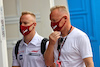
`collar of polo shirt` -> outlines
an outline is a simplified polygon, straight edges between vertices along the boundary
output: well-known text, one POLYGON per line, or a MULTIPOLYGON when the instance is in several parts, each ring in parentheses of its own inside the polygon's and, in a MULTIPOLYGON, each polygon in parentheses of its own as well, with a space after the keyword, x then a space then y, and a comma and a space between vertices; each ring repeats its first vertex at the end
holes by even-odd
MULTIPOLYGON (((33 45, 36 46, 40 46, 40 44, 38 44, 39 40, 40 40, 39 37, 40 37, 36 31, 35 34, 33 38, 33 39, 28 43, 33 45)), ((20 46, 27 45, 24 41, 24 37, 21 42, 20 46)))

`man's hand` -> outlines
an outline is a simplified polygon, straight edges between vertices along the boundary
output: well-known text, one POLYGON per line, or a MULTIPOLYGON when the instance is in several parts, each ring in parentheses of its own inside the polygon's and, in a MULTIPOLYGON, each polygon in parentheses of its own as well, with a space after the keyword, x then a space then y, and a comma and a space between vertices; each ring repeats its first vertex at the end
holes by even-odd
POLYGON ((54 45, 59 38, 60 38, 60 34, 62 34, 58 31, 54 31, 54 32, 50 34, 49 39, 49 41, 50 45, 54 45))

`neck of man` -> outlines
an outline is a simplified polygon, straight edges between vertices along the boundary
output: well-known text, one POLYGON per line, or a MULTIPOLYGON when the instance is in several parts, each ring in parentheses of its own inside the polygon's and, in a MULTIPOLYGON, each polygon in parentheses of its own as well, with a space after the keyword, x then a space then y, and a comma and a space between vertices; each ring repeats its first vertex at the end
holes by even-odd
POLYGON ((33 38, 35 34, 35 31, 31 31, 28 35, 24 36, 24 42, 28 44, 33 38))
POLYGON ((74 28, 72 25, 72 29, 71 26, 71 24, 68 28, 67 30, 67 28, 63 29, 62 33, 61 31, 61 36, 64 37, 71 33, 74 28), (71 30, 69 29, 71 28, 71 30), (68 34, 68 32, 69 32, 69 33, 68 34))

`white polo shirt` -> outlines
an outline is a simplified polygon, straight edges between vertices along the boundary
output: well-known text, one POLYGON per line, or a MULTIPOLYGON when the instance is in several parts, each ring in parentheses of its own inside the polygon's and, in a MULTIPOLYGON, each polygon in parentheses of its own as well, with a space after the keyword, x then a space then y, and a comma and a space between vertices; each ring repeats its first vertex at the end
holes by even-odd
POLYGON ((36 33, 35 34, 35 35, 32 40, 31 40, 29 44, 27 44, 22 40, 19 46, 19 50, 17 55, 17 59, 16 60, 15 51, 15 47, 13 50, 13 61, 12 66, 16 66, 25 67, 46 67, 45 64, 43 56, 41 53, 41 42, 43 38, 44 37, 42 37, 36 33))
MULTIPOLYGON (((90 42, 88 37, 85 33, 80 30, 76 28, 74 28, 72 32, 68 35, 66 40, 62 48, 61 49, 61 54, 60 59, 61 63, 61 67, 86 67, 84 62, 83 59, 89 57, 93 57, 92 54, 92 52, 90 42)), ((58 44, 57 46, 58 43, 56 43, 54 47, 54 52, 55 64, 58 59, 58 52, 57 48, 58 44)))

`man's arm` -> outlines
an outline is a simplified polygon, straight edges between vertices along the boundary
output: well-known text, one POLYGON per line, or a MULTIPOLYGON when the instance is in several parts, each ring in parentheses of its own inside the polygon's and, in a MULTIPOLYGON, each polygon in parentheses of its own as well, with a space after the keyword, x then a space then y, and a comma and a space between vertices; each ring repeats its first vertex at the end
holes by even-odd
POLYGON ((53 63, 54 58, 53 57, 54 53, 53 55, 54 48, 55 47, 49 44, 47 49, 44 54, 45 63, 47 66, 51 66, 53 63))
POLYGON ((54 58, 54 46, 56 42, 58 39, 59 37, 60 39, 60 32, 55 31, 55 33, 54 31, 51 35, 50 33, 49 39, 49 43, 48 47, 45 52, 44 55, 45 63, 47 66, 51 66, 53 64, 54 58))
POLYGON ((88 58, 83 59, 85 63, 86 67, 94 67, 94 65, 92 57, 88 57, 88 58))

